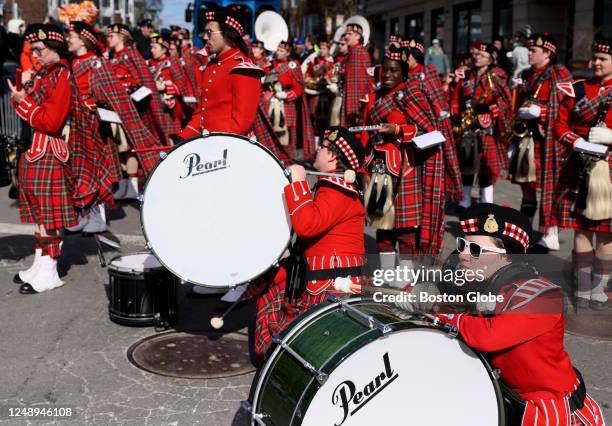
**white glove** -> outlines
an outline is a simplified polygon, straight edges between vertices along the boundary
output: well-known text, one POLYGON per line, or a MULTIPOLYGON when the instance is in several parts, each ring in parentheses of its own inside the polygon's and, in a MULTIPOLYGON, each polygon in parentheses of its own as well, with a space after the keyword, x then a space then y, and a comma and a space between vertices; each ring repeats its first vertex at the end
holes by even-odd
POLYGON ((541 114, 541 108, 536 105, 532 105, 528 107, 523 107, 519 108, 518 113, 519 117, 526 120, 539 118, 541 114))
POLYGON ((612 129, 605 127, 591 127, 588 137, 589 142, 601 144, 606 145, 612 143, 612 129))
POLYGON ((436 285, 431 283, 418 283, 413 286, 412 290, 409 295, 413 297, 409 298, 407 293, 403 301, 399 301, 393 302, 397 307, 410 313, 421 312, 430 312, 435 304, 433 301, 421 301, 421 295, 422 293, 425 300, 425 295, 436 296, 440 294, 440 293, 436 285))
POLYGON ((335 94, 337 93, 339 89, 337 83, 331 83, 327 85, 327 89, 332 93, 335 94))
POLYGON ((275 94, 276 98, 280 100, 283 100, 287 99, 287 93, 283 91, 282 91, 275 94))

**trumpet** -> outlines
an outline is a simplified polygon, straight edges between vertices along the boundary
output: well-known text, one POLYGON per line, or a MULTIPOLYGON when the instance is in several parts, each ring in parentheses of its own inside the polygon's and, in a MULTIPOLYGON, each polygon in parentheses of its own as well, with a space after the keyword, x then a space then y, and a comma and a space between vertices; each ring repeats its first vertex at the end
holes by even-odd
MULTIPOLYGON (((527 124, 524 120, 519 117, 517 112, 508 123, 505 129, 505 139, 509 141, 514 137, 521 139, 526 136, 527 136, 530 130, 527 124)), ((533 95, 528 101, 523 104, 523 107, 529 107, 537 99, 538 95, 543 83, 540 83, 537 88, 533 95)))

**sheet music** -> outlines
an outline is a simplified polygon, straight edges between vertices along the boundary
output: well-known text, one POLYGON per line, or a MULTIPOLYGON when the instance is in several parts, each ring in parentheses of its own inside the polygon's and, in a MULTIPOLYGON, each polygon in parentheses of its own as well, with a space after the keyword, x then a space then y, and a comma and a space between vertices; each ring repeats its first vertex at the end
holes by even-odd
POLYGON ((120 118, 117 113, 111 110, 101 108, 97 108, 97 112, 101 121, 103 121, 113 123, 122 124, 122 122, 120 118))
POLYGON ((584 152, 588 154, 593 154, 604 157, 608 151, 608 147, 605 145, 592 143, 584 140, 578 140, 574 146, 574 149, 578 151, 584 152))
POLYGON ((131 98, 136 102, 139 102, 151 95, 152 91, 148 88, 145 86, 141 86, 140 88, 135 91, 131 94, 131 98))
POLYGON ((429 148, 440 144, 445 142, 446 140, 442 133, 439 131, 434 131, 418 136, 413 139, 413 142, 419 149, 424 150, 429 148))

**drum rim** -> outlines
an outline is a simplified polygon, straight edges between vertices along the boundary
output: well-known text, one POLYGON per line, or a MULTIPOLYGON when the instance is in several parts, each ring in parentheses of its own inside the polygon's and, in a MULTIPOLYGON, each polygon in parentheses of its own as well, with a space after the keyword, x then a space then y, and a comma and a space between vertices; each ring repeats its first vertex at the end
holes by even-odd
MULTIPOLYGON (((241 283, 230 285, 215 285, 199 283, 192 280, 177 273, 171 268, 158 256, 148 238, 144 225, 143 217, 146 191, 151 177, 164 160, 165 158, 157 162, 149 174, 143 187, 142 196, 140 203, 140 226, 148 248, 160 263, 167 270, 183 282, 212 289, 230 289, 251 281, 265 274, 275 263, 279 261, 289 246, 293 232, 289 232, 289 236, 285 245, 270 267, 264 271, 252 277, 241 283)), ((209 133, 197 135, 175 145, 170 150, 165 151, 166 157, 180 147, 198 139, 207 138, 214 136, 228 136, 241 139, 251 144, 256 145, 270 155, 271 158, 275 160, 281 169, 285 170, 284 164, 266 147, 252 138, 241 135, 228 132, 209 132, 209 133)), ((289 177, 285 174, 286 180, 290 183, 289 177)))
POLYGON ((120 272, 134 273, 138 272, 145 273, 155 271, 159 269, 165 269, 164 265, 160 261, 160 266, 153 268, 145 268, 141 271, 135 271, 137 270, 122 267, 118 267, 113 265, 113 261, 122 257, 126 257, 132 255, 146 254, 151 255, 159 262, 159 259, 152 252, 144 250, 144 251, 133 252, 129 253, 122 253, 117 255, 110 259, 107 263, 109 270, 120 272))
MULTIPOLYGON (((255 388, 250 392, 249 399, 254 413, 258 413, 262 388, 267 381, 268 376, 279 357, 279 353, 285 350, 277 344, 273 351, 267 355, 265 364, 258 369, 254 378, 257 382, 255 388)), ((472 351, 483 365, 487 372, 492 383, 496 398, 498 409, 498 426, 506 426, 506 413, 502 389, 491 365, 481 352, 473 349, 460 339, 458 339, 463 348, 472 351)), ((316 305, 312 311, 308 311, 296 318, 293 323, 303 316, 303 321, 281 334, 283 341, 291 339, 316 318, 339 307, 337 303, 330 302, 326 305, 316 305)), ((366 334, 371 334, 375 337, 369 340, 361 346, 357 350, 382 337, 374 328, 356 336, 331 355, 319 368, 323 372, 330 375, 343 361, 342 349, 358 338, 366 334)), ((290 425, 294 424, 296 413, 303 403, 303 399, 307 393, 312 392, 318 385, 313 375, 302 391, 292 414, 290 425)), ((362 302, 370 302, 376 304, 371 297, 352 297, 342 301, 353 305, 362 302)), ((401 331, 404 327, 397 327, 408 320, 387 323, 395 326, 391 333, 401 331)), ((448 334, 430 324, 433 327, 425 327, 446 335, 448 334)), ((429 324, 424 321, 416 319, 412 321, 424 324, 429 324)), ((252 418, 251 425, 255 424, 252 418)))

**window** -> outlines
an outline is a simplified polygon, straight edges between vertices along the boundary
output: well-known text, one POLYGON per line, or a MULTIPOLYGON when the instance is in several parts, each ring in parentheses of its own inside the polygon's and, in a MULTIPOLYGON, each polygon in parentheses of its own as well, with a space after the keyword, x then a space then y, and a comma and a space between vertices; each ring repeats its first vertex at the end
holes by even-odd
POLYGON ((445 13, 443 7, 438 9, 433 9, 431 12, 431 36, 432 40, 437 38, 443 46, 444 37, 445 33, 444 34, 445 28, 445 13))
POLYGON ((604 26, 604 24, 608 26, 612 24, 612 1, 608 0, 595 0, 594 9, 594 19, 593 21, 595 32, 602 30, 604 26))
POLYGON ((468 53, 471 42, 481 39, 482 32, 481 29, 481 15, 480 2, 472 2, 455 6, 454 11, 454 22, 453 29, 454 33, 453 42, 453 55, 455 56, 461 52, 468 53))
POLYGON ((418 39, 423 40, 424 35, 423 26, 423 13, 416 14, 405 16, 405 29, 404 33, 406 38, 414 38, 418 39))
POLYGON ((399 18, 392 18, 390 21, 390 34, 399 33, 399 18))
POLYGON ((494 37, 503 37, 504 46, 508 46, 512 35, 513 7, 513 0, 500 0, 495 2, 494 3, 493 26, 493 33, 494 37))

